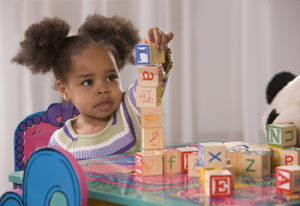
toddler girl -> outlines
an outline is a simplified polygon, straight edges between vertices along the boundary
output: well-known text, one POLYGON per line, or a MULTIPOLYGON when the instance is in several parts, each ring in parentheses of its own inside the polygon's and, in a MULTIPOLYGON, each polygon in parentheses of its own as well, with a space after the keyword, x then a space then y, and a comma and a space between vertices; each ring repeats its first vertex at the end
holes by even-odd
MULTIPOLYGON (((137 81, 123 92, 121 84, 120 71, 127 63, 135 64, 135 59, 133 55, 134 46, 140 42, 139 31, 129 20, 116 16, 108 18, 98 14, 94 14, 87 17, 84 23, 78 30, 78 35, 68 36, 70 26, 63 20, 59 18, 45 18, 40 22, 32 25, 25 31, 25 39, 20 43, 21 49, 12 61, 28 67, 34 73, 42 73, 53 72, 56 79, 56 85, 61 95, 66 102, 71 101, 81 114, 77 117, 69 120, 59 129, 52 134, 48 145, 62 147, 68 151, 78 160, 91 159, 116 154, 139 151, 141 144, 140 110, 136 107, 135 96, 137 81)), ((155 43, 157 48, 164 49, 166 56, 166 62, 163 66, 164 70, 164 78, 161 91, 165 90, 168 74, 172 67, 171 52, 167 45, 173 39, 173 33, 165 34, 157 28, 150 28, 143 39, 143 44, 155 43)))

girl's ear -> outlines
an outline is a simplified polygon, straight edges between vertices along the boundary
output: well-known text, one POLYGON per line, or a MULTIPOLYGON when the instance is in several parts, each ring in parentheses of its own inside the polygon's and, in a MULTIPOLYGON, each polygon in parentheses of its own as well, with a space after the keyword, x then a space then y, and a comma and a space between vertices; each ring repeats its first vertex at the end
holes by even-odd
POLYGON ((62 81, 58 80, 57 83, 57 87, 59 90, 61 95, 66 102, 69 102, 71 99, 69 95, 67 87, 62 81))

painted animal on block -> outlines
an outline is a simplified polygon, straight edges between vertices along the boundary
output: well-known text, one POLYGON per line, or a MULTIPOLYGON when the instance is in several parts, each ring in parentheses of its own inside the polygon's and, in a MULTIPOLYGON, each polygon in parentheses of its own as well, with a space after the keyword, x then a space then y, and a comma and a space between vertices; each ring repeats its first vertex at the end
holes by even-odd
POLYGON ((162 93, 160 85, 159 87, 138 87, 140 86, 136 87, 136 106, 139 107, 157 107, 161 105, 161 93, 162 93))
POLYGON ((137 152, 139 153, 135 153, 135 173, 139 175, 145 176, 158 175, 162 175, 163 173, 163 154, 162 154, 158 152, 137 152))
POLYGON ((165 57, 164 50, 158 49, 155 46, 155 44, 149 44, 145 45, 137 45, 135 46, 136 64, 139 65, 146 65, 157 64, 161 64, 165 62, 165 57))

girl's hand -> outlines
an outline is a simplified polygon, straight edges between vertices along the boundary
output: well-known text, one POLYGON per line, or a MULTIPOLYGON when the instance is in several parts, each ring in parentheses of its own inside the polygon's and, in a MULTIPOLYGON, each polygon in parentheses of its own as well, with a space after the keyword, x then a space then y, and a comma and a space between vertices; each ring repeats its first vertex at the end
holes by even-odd
POLYGON ((160 49, 164 49, 166 55, 166 47, 169 42, 173 39, 174 35, 172 32, 170 32, 167 34, 166 34, 157 27, 155 28, 151 28, 147 31, 145 36, 143 39, 142 43, 145 44, 150 44, 155 43, 156 47, 156 48, 160 49))

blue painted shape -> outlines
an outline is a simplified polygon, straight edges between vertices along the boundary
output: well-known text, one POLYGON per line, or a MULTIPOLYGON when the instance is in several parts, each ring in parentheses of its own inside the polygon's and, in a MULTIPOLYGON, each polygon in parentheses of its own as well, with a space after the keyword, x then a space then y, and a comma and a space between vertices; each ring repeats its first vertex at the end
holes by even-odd
POLYGON ((220 161, 221 163, 221 160, 218 156, 222 153, 220 152, 215 155, 210 152, 208 153, 213 157, 208 161, 210 162, 214 160, 215 159, 220 161))
POLYGON ((200 166, 204 168, 204 146, 203 146, 199 144, 198 145, 198 149, 199 149, 198 153, 199 157, 199 161, 198 159, 199 162, 198 162, 200 166))
POLYGON ((148 45, 136 45, 135 47, 136 63, 138 65, 148 65, 150 64, 150 60, 149 47, 148 45))
POLYGON ((22 194, 18 194, 18 193, 13 191, 9 191, 9 192, 4 193, 2 197, 0 199, 0 206, 23 206, 24 204, 22 198, 22 194))

